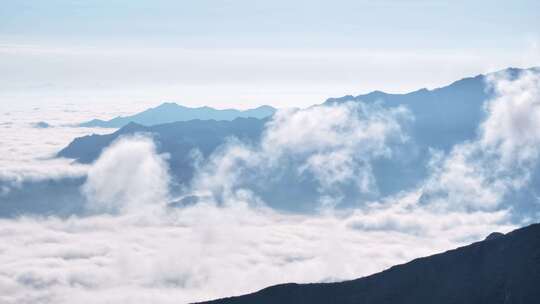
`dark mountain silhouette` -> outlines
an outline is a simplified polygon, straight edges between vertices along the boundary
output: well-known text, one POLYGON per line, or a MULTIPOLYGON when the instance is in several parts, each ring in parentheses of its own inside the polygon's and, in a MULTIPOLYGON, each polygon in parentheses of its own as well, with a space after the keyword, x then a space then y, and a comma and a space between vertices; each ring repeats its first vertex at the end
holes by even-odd
POLYGON ((233 120, 237 118, 264 118, 273 115, 276 109, 269 106, 262 106, 252 109, 245 110, 227 109, 221 110, 208 107, 204 107, 192 108, 179 105, 175 103, 164 103, 157 107, 152 108, 131 116, 121 117, 117 117, 107 121, 96 119, 80 124, 81 127, 97 127, 120 128, 132 122, 146 126, 150 126, 181 121, 186 121, 198 119, 203 120, 233 120))
POLYGON ((396 266, 382 272, 359 279, 337 283, 299 284, 288 284, 273 286, 252 294, 207 302, 214 304, 276 304, 320 304, 359 304, 363 303, 376 304, 411 304, 434 303, 440 304, 475 303, 505 304, 522 303, 538 303, 540 298, 540 224, 535 224, 504 235, 499 234, 495 237, 447 252, 417 259, 405 264, 396 266))

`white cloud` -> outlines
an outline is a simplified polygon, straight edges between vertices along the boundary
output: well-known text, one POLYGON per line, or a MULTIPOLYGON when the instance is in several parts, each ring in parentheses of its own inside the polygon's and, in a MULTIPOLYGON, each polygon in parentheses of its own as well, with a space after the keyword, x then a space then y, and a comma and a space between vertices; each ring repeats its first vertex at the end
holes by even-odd
POLYGON ((0 169, 0 180, 40 180, 52 178, 56 179, 65 176, 82 176, 86 173, 87 167, 82 165, 73 164, 71 160, 53 158, 60 150, 68 145, 74 138, 92 134, 101 134, 110 133, 112 129, 88 128, 76 128, 71 125, 98 117, 104 117, 104 112, 110 110, 112 114, 119 113, 126 113, 126 106, 114 106, 76 105, 57 101, 46 106, 7 104, 0 109, 0 169), (36 128, 32 125, 37 121, 45 121, 55 128, 36 128))
MULTIPOLYGON (((317 183, 317 189, 310 189, 318 192, 322 198, 330 194, 334 199, 332 204, 340 203, 336 196, 342 195, 341 188, 352 183, 360 193, 377 193, 371 166, 373 159, 391 157, 392 147, 407 140, 401 124, 411 119, 410 113, 404 108, 385 109, 376 104, 372 105, 360 103, 347 103, 337 105, 316 106, 303 110, 280 110, 268 124, 259 144, 249 145, 232 140, 222 149, 211 156, 208 162, 198 170, 193 183, 193 190, 197 193, 209 190, 216 201, 220 202, 236 196, 238 190, 242 193, 251 192, 258 195, 252 186, 260 183, 265 187, 272 187, 271 183, 292 171, 297 182, 312 177, 317 183)), ((288 185, 293 188, 298 185, 288 185)))
POLYGON ((500 206, 507 194, 514 190, 521 189, 528 184, 531 174, 537 163, 540 150, 540 137, 536 131, 540 126, 540 73, 528 71, 519 75, 495 74, 488 79, 488 83, 496 95, 485 104, 486 119, 479 128, 479 134, 476 140, 456 145, 447 156, 437 155, 431 165, 433 172, 424 187, 426 198, 436 205, 454 209, 494 209, 500 206))
POLYGON ((158 155, 152 139, 141 135, 130 137, 122 137, 104 150, 99 158, 88 171, 86 182, 81 189, 89 202, 89 208, 96 211, 109 212, 127 211, 129 209, 146 209, 139 211, 147 212, 146 207, 166 204, 168 197, 168 191, 170 179, 168 172, 168 166, 163 156, 158 155))
POLYGON ((300 173, 304 171, 311 171, 324 189, 356 178, 362 191, 367 192, 374 187, 372 179, 370 164, 371 160, 378 157, 390 157, 392 152, 390 144, 404 142, 406 137, 402 129, 402 123, 411 118, 410 114, 405 108, 385 109, 376 105, 369 105, 361 103, 344 103, 346 104, 313 107, 303 110, 281 111, 276 116, 268 125, 261 145, 263 150, 272 157, 278 158, 285 154, 297 156, 304 161, 299 169, 300 173))
POLYGON ((480 128, 482 132, 480 142, 483 149, 492 150, 500 156, 501 166, 526 166, 537 160, 540 147, 540 135, 536 130, 540 129, 540 72, 528 71, 520 74, 516 80, 510 75, 502 74, 493 74, 489 80, 497 96, 485 106, 489 116, 480 128))
POLYGON ((0 300, 4 303, 32 303, 40 300, 46 303, 142 303, 150 301, 154 303, 182 303, 250 292, 276 283, 295 282, 331 281, 359 277, 414 258, 454 247, 483 237, 493 230, 507 231, 513 227, 504 225, 505 215, 496 213, 458 213, 437 215, 421 210, 415 211, 384 209, 337 215, 287 215, 230 202, 230 206, 221 208, 210 204, 201 204, 184 209, 168 210, 166 215, 131 213, 116 216, 102 215, 85 218, 0 220, 0 233, 5 245, 0 252, 0 300))
POLYGON ((110 105, 96 103, 84 104, 72 104, 60 98, 49 103, 45 106, 38 104, 20 104, 2 103, 0 110, 0 198, 13 190, 19 191, 24 182, 40 182, 50 180, 59 180, 65 178, 80 178, 85 176, 89 167, 86 165, 75 163, 70 159, 59 159, 54 156, 75 138, 93 134, 104 134, 111 133, 113 129, 97 128, 77 128, 72 125, 95 118, 111 118, 118 115, 123 115, 144 109, 147 105, 118 104, 110 105), (36 128, 32 125, 37 121, 45 121, 55 128, 36 128))

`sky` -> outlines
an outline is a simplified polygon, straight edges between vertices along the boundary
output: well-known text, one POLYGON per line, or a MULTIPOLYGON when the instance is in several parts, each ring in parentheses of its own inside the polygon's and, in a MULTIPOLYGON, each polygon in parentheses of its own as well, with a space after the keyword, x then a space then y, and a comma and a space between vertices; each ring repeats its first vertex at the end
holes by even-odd
POLYGON ((70 103, 85 103, 154 105, 168 100, 191 106, 209 105, 219 108, 233 107, 247 108, 267 103, 279 107, 300 107, 323 102, 327 98, 372 91, 405 92, 425 87, 433 88, 445 85, 455 80, 512 66, 527 67, 540 65, 540 4, 536 1, 364 1, 194 1, 141 0, 93 1, 56 0, 50 1, 12 1, 0 0, 0 107, 8 107, 18 104, 44 105, 61 102, 70 103))

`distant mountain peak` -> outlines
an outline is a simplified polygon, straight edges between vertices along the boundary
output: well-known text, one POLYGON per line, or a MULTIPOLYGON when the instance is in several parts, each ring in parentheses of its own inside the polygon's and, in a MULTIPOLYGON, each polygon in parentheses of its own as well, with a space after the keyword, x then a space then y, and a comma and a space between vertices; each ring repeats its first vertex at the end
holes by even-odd
POLYGON ((129 116, 122 116, 106 121, 94 119, 79 125, 83 127, 99 127, 120 128, 132 122, 146 126, 150 126, 181 121, 187 121, 196 119, 203 120, 214 120, 219 121, 223 120, 230 121, 239 118, 253 118, 260 119, 268 117, 274 114, 276 109, 270 106, 265 105, 252 109, 243 110, 231 109, 216 109, 211 107, 205 106, 193 108, 180 105, 173 102, 165 102, 155 107, 148 109, 142 112, 129 116))
POLYGON ((270 106, 266 105, 263 105, 259 106, 253 110, 265 109, 263 110, 276 110, 276 109, 270 106))
POLYGON ((143 126, 139 124, 132 121, 130 121, 130 122, 123 127, 123 128, 127 129, 132 128, 138 128, 143 127, 143 126))
POLYGON ((180 105, 174 102, 165 102, 159 105, 160 106, 155 107, 155 109, 160 108, 176 108, 181 107, 180 105))
POLYGON ((404 93, 389 93, 379 90, 375 90, 368 93, 362 94, 355 96, 351 95, 347 95, 340 97, 332 97, 327 99, 325 103, 337 103, 345 101, 356 100, 368 101, 375 99, 383 99, 388 96, 409 96, 421 93, 426 93, 444 89, 448 90, 460 86, 465 86, 469 85, 474 86, 479 84, 483 85, 486 76, 491 75, 506 73, 512 77, 516 77, 520 73, 527 71, 540 71, 540 67, 521 68, 509 67, 501 70, 485 74, 480 74, 473 76, 467 77, 451 82, 450 84, 432 89, 422 88, 417 90, 404 93))
POLYGON ((139 131, 143 131, 146 127, 140 124, 134 122, 130 122, 124 126, 117 131, 116 133, 122 133, 120 134, 127 133, 131 133, 139 131))

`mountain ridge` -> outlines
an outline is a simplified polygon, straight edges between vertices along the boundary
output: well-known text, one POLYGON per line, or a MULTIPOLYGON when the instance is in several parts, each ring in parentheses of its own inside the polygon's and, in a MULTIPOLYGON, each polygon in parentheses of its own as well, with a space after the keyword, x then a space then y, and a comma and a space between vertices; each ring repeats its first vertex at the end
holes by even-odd
MULTIPOLYGON (((390 95, 378 91, 352 99, 348 98, 328 100, 325 104, 339 104, 345 102, 380 103, 387 108, 406 107, 415 119, 401 126, 408 137, 407 142, 397 147, 400 157, 375 159, 371 165, 378 195, 382 197, 396 194, 405 189, 410 189, 425 178, 429 171, 429 161, 433 150, 448 153, 455 145, 476 138, 478 128, 486 113, 484 109, 485 102, 494 95, 485 82, 486 75, 478 75, 474 77, 460 79, 447 86, 432 90, 422 89, 406 94, 390 95)), ((210 155, 217 147, 226 142, 227 137, 236 137, 242 140, 247 139, 249 143, 255 143, 261 138, 265 124, 270 118, 238 118, 232 121, 198 120, 183 121, 146 127, 139 125, 133 125, 108 135, 99 135, 76 138, 56 156, 70 158, 85 163, 89 163, 97 159, 102 151, 115 139, 121 136, 141 132, 158 134, 154 138, 157 143, 158 152, 168 154, 172 157, 168 161, 173 177, 178 184, 190 184, 194 171, 189 155, 191 150, 200 150, 205 157, 210 155), (249 119, 245 123, 237 119, 249 119)), ((260 192, 261 198, 270 205, 279 209, 308 212, 313 208, 312 203, 316 200, 317 182, 312 176, 303 176, 301 180, 296 178, 297 173, 292 167, 284 170, 283 180, 275 182, 282 191, 268 191, 258 183, 248 185, 260 192), (287 204, 292 199, 295 204, 287 204), (293 183, 297 187, 290 187, 293 183)), ((343 199, 339 207, 348 207, 358 201, 358 192, 352 187, 343 189, 343 199)), ((527 203, 519 208, 525 213, 538 207, 533 203, 527 203)), ((516 75, 525 70, 509 69, 507 73, 516 75)), ((533 180, 540 180, 540 170, 533 176, 533 180)), ((519 199, 529 202, 533 201, 532 197, 528 199, 519 199)))
POLYGON ((151 126, 180 121, 186 121, 198 119, 205 120, 220 120, 231 121, 237 118, 256 118, 261 119, 273 115, 277 109, 267 105, 263 105, 255 108, 244 110, 239 110, 230 108, 226 109, 216 109, 208 106, 196 107, 188 107, 171 102, 166 102, 157 106, 129 116, 119 116, 109 120, 105 120, 95 119, 79 124, 80 127, 92 127, 115 128, 120 128, 132 122, 147 126, 151 126))
POLYGON ((395 93, 387 92, 379 90, 375 90, 365 93, 354 96, 355 95, 346 95, 339 97, 331 97, 327 99, 324 103, 330 103, 338 101, 349 100, 353 99, 356 100, 360 100, 367 97, 369 99, 373 96, 402 96, 414 94, 423 93, 436 92, 442 89, 457 86, 463 83, 480 79, 484 80, 486 76, 494 75, 504 73, 508 73, 511 77, 515 77, 518 74, 524 71, 531 71, 540 72, 540 66, 535 66, 533 67, 525 68, 521 68, 511 67, 499 70, 494 72, 490 72, 485 74, 478 74, 474 76, 470 76, 459 79, 452 82, 446 85, 441 86, 430 89, 426 88, 422 88, 411 91, 400 93, 395 93))
POLYGON ((497 234, 497 236, 430 256, 415 259, 404 264, 396 265, 376 274, 352 280, 334 283, 322 283, 300 284, 290 283, 271 286, 247 295, 220 299, 198 303, 201 304, 236 304, 253 303, 264 304, 268 303, 297 304, 308 303, 312 304, 327 303, 343 304, 362 303, 378 304, 403 303, 442 303, 502 303, 535 303, 540 297, 540 233, 540 224, 533 224, 505 234, 497 234))

